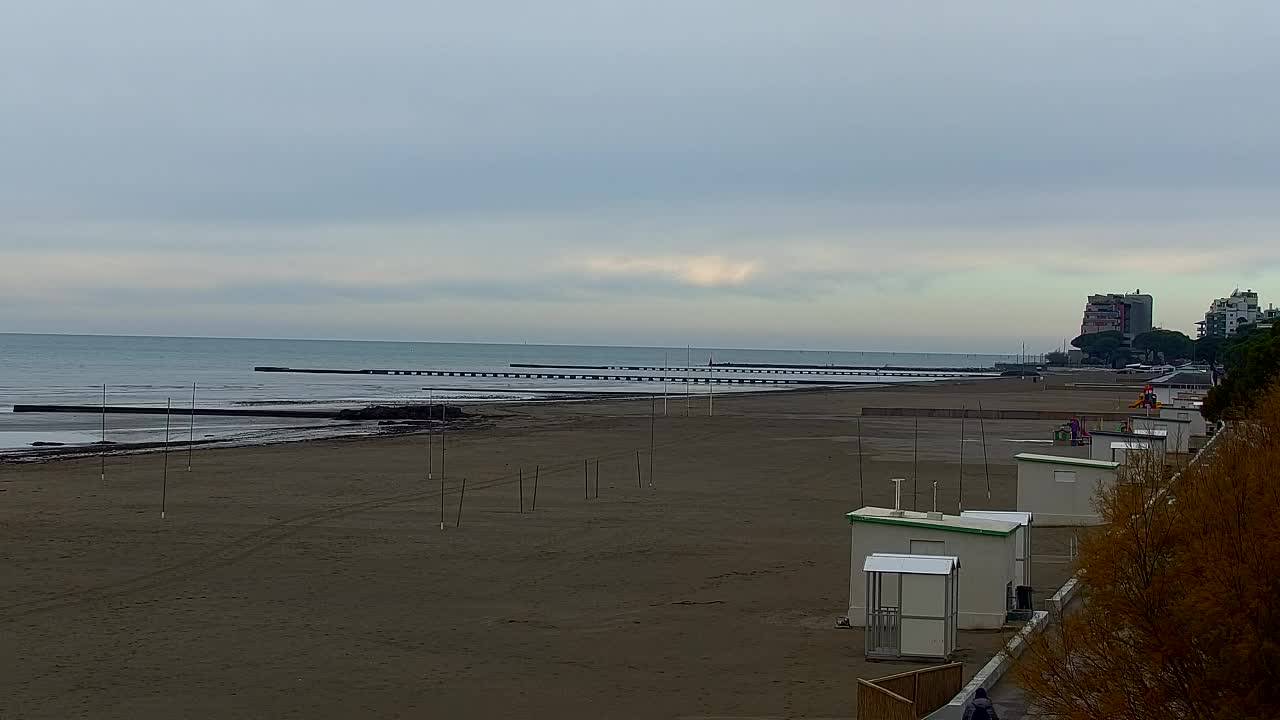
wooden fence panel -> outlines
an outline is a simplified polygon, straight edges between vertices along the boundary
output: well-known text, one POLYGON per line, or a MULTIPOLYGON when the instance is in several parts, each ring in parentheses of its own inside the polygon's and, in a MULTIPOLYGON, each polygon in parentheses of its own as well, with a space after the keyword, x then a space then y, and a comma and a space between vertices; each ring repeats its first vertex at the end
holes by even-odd
POLYGON ((857 708, 857 717, 861 720, 918 720, 913 704, 910 700, 862 679, 858 679, 857 708))
POLYGON ((946 704, 960 691, 964 683, 963 663, 953 663, 917 671, 917 682, 915 694, 913 698, 915 710, 919 717, 924 717, 946 704))

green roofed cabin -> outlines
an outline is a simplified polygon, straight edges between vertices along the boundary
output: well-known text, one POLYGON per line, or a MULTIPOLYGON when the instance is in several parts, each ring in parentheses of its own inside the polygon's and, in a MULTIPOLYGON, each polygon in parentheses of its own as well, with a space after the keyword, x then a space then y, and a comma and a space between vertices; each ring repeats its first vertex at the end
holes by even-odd
POLYGON ((1075 457, 1020 453, 1015 456, 1018 471, 1017 488, 1017 510, 1034 514, 1037 526, 1084 526, 1101 524, 1101 519, 1094 506, 1094 497, 1098 491, 1113 486, 1120 463, 1112 461, 1075 457))
MULTIPOLYGON (((846 514, 851 527, 851 553, 848 619, 854 627, 867 627, 866 560, 876 553, 890 553, 955 557, 959 559, 957 619, 959 629, 1000 629, 1005 622, 1008 611, 1014 609, 1015 587, 1019 573, 1017 566, 1018 551, 1016 535, 1020 525, 1014 521, 897 510, 875 507, 865 507, 846 514)), ((898 583, 884 582, 875 604, 883 611, 899 607, 898 583)))

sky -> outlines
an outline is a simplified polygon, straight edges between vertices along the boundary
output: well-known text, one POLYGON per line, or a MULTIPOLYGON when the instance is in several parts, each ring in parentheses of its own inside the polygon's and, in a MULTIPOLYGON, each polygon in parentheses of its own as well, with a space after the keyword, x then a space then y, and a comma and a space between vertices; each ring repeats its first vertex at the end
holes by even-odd
POLYGON ((975 352, 1047 351, 1076 335, 1087 294, 1139 290, 1154 295, 1156 323, 1191 334, 1210 301, 1238 287, 1258 290, 1263 304, 1280 301, 1280 3, 986 1, 951 3, 699 0, 490 2, 90 1, 10 3, 0 24, 0 331, 975 352))

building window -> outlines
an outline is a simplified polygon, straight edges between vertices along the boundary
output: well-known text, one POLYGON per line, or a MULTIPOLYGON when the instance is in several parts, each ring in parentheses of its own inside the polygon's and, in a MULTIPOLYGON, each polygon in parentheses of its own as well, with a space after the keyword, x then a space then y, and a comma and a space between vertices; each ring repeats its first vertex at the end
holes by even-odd
POLYGON ((1054 481, 1062 483, 1075 483, 1077 474, 1075 471, 1070 471, 1054 470, 1054 481))

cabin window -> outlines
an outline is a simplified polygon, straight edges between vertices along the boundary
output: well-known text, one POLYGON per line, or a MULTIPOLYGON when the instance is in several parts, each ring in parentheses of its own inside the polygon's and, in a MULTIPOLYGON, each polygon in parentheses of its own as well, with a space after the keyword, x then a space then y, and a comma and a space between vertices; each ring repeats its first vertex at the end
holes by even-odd
POLYGON ((1077 473, 1073 471, 1054 470, 1054 478, 1055 482, 1066 483, 1072 483, 1076 482, 1077 473))

